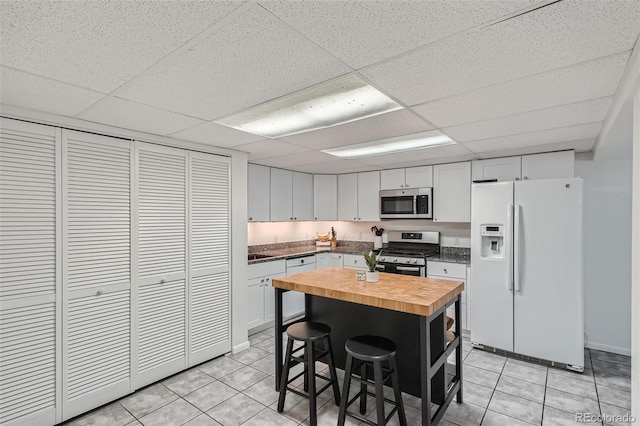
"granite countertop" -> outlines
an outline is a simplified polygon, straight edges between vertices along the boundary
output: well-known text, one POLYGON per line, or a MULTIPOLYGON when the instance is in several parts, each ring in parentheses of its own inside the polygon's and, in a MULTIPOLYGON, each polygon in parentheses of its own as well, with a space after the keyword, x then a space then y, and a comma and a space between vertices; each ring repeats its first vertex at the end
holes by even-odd
MULTIPOLYGON (((317 247, 307 242, 297 243, 284 243, 269 245, 251 246, 249 250, 249 256, 256 255, 260 258, 248 260, 248 264, 254 264, 283 259, 293 259, 325 252, 333 253, 352 254, 360 255, 364 252, 371 250, 373 247, 372 243, 357 241, 342 241, 336 248, 324 247, 317 247)), ((463 264, 470 265, 470 250, 466 248, 442 247, 441 253, 435 256, 428 257, 426 261, 432 261, 463 264)))
POLYGON ((366 242, 356 242, 346 241, 334 248, 328 247, 318 247, 308 244, 304 245, 286 246, 279 244, 260 246, 254 246, 249 249, 249 257, 256 255, 261 258, 248 260, 248 264, 254 264, 283 259, 293 259, 324 252, 348 254, 360 254, 373 248, 373 244, 366 242))

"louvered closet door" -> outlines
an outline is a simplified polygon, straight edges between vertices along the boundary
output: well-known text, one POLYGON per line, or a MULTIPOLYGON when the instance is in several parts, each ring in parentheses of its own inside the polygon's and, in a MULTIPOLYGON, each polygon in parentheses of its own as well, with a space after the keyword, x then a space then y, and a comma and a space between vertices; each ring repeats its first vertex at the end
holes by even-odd
POLYGON ((56 188, 58 181, 56 163, 56 141, 59 137, 59 129, 1 118, 0 125, 0 376, 0 425, 35 425, 56 423, 56 379, 56 188))
POLYGON ((189 152, 190 188, 190 212, 189 223, 190 249, 189 258, 190 262, 189 275, 190 280, 189 293, 189 366, 194 365, 230 351, 230 273, 229 269, 230 249, 230 178, 229 159, 225 157, 195 152, 189 152))
POLYGON ((63 236, 64 240, 63 307, 63 378, 63 418, 67 419, 129 393, 131 386, 130 380, 131 340, 130 326, 131 250, 131 159, 132 145, 130 141, 78 132, 63 130, 63 236))
POLYGON ((136 304, 137 350, 134 359, 134 387, 139 388, 186 368, 186 242, 187 151, 136 142, 137 172, 136 184, 137 196, 137 253, 134 257, 134 268, 137 284, 133 286, 137 291, 136 304))

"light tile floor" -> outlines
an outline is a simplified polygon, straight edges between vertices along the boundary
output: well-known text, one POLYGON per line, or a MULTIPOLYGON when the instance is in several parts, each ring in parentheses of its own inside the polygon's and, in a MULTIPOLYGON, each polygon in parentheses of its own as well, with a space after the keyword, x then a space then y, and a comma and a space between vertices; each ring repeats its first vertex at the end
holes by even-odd
MULTIPOLYGON (((585 370, 583 374, 472 348, 466 337, 463 341, 464 368, 463 379, 464 404, 452 402, 440 424, 445 425, 563 425, 576 424, 576 413, 588 413, 594 416, 603 416, 596 424, 623 424, 624 416, 630 416, 631 396, 630 357, 594 350, 585 350, 585 370)), ((68 424, 73 426, 170 425, 204 426, 209 425, 253 425, 258 426, 281 425, 309 425, 307 400, 288 392, 284 413, 276 412, 278 394, 274 390, 274 330, 270 329, 250 336, 251 348, 235 355, 222 356, 140 390, 128 396, 72 420, 68 424)), ((332 394, 329 389, 320 396, 318 403, 318 425, 336 425, 339 408, 331 401, 332 394)), ((409 426, 420 425, 419 399, 405 394, 404 400, 409 426)), ((375 401, 369 397, 367 417, 375 421, 375 401)), ((358 425, 357 421, 347 418, 347 425, 358 425)), ((389 424, 398 425, 397 417, 389 424)), ((300 379, 294 385, 303 386, 300 379)))

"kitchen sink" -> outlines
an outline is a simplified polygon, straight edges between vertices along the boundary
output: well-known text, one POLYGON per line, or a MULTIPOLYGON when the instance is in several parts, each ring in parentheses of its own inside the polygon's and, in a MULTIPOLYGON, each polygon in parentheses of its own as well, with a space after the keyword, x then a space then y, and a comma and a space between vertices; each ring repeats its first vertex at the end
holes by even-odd
POLYGON ((249 254, 248 257, 248 261, 249 261, 273 257, 275 256, 264 254, 249 254))

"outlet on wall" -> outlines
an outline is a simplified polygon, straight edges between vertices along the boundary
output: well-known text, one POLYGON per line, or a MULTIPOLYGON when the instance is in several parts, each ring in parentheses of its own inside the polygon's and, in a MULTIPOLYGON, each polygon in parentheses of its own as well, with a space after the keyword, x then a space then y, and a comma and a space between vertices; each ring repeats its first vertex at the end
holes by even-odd
POLYGON ((362 240, 362 232, 358 232, 358 240, 362 240))
POLYGON ((304 236, 304 240, 308 240, 309 238, 309 233, 305 233, 304 236))
POLYGON ((456 245, 460 245, 460 238, 458 237, 454 237, 453 244, 456 245))
POLYGON ((274 235, 274 243, 278 243, 278 236, 276 235, 274 235))

